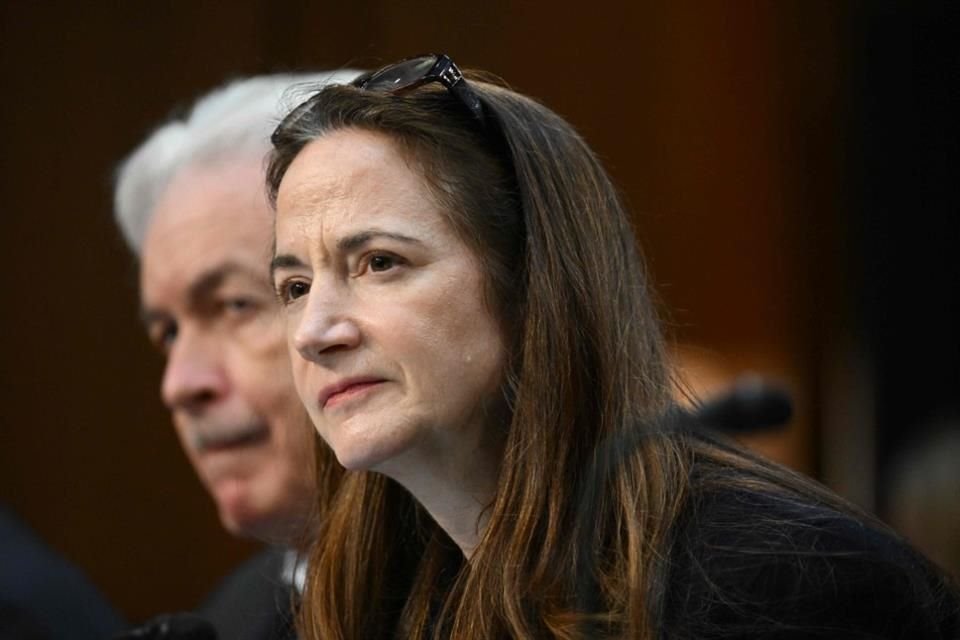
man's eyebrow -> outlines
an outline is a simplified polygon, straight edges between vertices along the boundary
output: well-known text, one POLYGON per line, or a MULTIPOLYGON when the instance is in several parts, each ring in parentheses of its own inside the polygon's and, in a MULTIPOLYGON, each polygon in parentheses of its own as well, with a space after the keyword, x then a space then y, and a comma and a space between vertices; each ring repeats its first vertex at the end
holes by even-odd
POLYGON ((235 276, 244 277, 264 287, 268 287, 267 273, 259 268, 255 268, 235 262, 224 262, 203 272, 189 285, 187 293, 190 304, 198 304, 207 296, 218 289, 228 278, 235 276))
POLYGON ((166 312, 151 308, 141 306, 139 313, 140 320, 143 326, 148 329, 158 322, 165 322, 170 320, 170 315, 166 312))
MULTIPOLYGON (((231 276, 242 276, 267 286, 265 275, 258 270, 235 262, 225 262, 203 272, 189 284, 187 291, 187 301, 192 306, 200 306, 206 298, 215 291, 231 276)), ((148 327, 154 322, 170 318, 168 312, 143 306, 140 312, 141 321, 148 327)))

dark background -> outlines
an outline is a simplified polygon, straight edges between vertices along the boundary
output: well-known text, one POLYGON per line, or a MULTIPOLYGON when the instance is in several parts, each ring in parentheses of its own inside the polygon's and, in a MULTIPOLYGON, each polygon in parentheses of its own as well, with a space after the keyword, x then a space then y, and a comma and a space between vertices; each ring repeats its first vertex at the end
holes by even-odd
POLYGON ((116 164, 168 113, 227 78, 266 72, 374 66, 425 51, 448 51, 461 66, 491 69, 521 91, 539 98, 575 124, 601 156, 631 205, 667 311, 672 335, 724 375, 749 368, 788 383, 797 398, 797 420, 787 433, 755 440, 758 448, 825 481, 867 507, 884 507, 877 481, 887 461, 932 419, 957 414, 958 389, 957 147, 957 35, 955 14, 946 4, 733 1, 648 3, 517 2, 281 2, 248 0, 233 2, 3 2, 0 6, 0 177, 3 304, 0 311, 0 496, 56 549, 80 565, 130 619, 193 606, 228 568, 256 547, 227 537, 177 444, 157 392, 162 363, 146 344, 137 319, 136 272, 111 218, 111 171, 116 164))

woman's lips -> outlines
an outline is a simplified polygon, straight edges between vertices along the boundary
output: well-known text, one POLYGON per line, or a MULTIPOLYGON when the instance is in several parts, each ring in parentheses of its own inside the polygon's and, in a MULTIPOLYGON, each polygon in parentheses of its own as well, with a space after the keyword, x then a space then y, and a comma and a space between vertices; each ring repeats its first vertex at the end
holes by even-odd
POLYGON ((359 378, 342 381, 324 388, 321 392, 320 397, 320 404, 322 408, 330 408, 347 401, 362 394, 385 381, 381 379, 365 378, 359 378))

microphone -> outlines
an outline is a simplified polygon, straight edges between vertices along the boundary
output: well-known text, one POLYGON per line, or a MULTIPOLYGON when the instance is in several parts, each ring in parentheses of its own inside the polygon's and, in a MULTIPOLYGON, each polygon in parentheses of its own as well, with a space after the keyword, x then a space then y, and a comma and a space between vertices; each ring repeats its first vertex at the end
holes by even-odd
POLYGON ((697 418, 709 426, 729 434, 741 434, 775 430, 784 427, 793 415, 793 403, 788 392, 781 387, 771 383, 756 375, 745 375, 737 379, 730 390, 707 400, 693 413, 697 418))
POLYGON ((210 622, 193 613, 175 613, 162 615, 152 619, 141 626, 130 630, 114 637, 113 640, 218 640, 218 635, 210 622))

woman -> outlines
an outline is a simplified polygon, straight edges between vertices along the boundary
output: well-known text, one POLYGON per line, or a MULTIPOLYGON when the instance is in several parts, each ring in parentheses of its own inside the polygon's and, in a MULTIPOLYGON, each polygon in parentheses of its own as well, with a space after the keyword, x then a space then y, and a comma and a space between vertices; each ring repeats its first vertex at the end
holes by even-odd
POLYGON ((316 427, 348 472, 312 552, 301 623, 307 638, 763 637, 862 636, 894 629, 915 637, 941 637, 956 630, 956 600, 945 580, 880 526, 813 483, 713 438, 671 410, 670 378, 653 301, 626 213, 596 157, 567 123, 540 104, 471 73, 465 80, 446 56, 426 56, 394 65, 345 87, 325 88, 291 113, 277 128, 267 182, 277 211, 273 281, 285 310, 296 385, 316 427))

